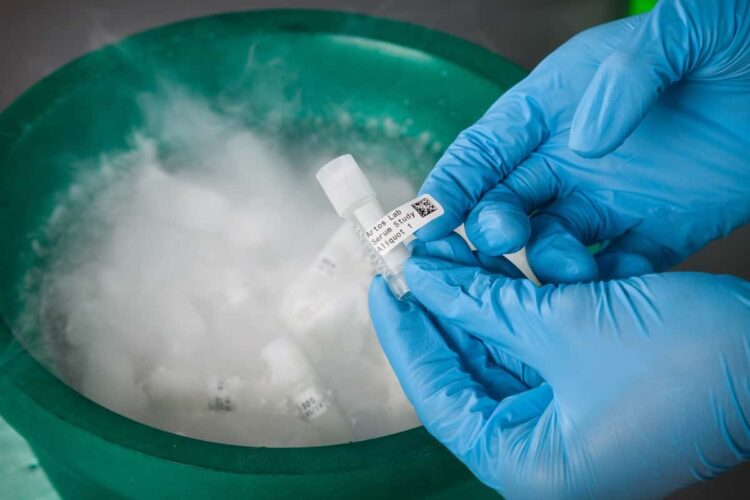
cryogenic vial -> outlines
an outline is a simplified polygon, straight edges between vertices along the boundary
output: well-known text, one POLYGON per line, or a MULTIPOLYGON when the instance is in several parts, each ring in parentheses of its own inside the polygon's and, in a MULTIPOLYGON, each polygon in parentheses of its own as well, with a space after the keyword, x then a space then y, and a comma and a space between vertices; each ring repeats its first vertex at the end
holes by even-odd
POLYGON ((322 440, 326 443, 346 442, 353 440, 351 427, 330 395, 321 387, 314 370, 305 354, 295 342, 288 338, 282 337, 267 345, 261 351, 261 356, 270 370, 270 388, 285 394, 298 416, 316 429, 322 440))
MULTIPOLYGON (((365 251, 348 224, 342 224, 320 251, 310 266, 298 276, 285 292, 279 308, 283 320, 294 330, 305 329, 310 326, 310 321, 331 302, 352 296, 352 287, 368 288, 371 277, 370 261, 365 251)), ((341 311, 344 316, 349 317, 347 312, 341 311)))
MULTIPOLYGON (((370 183, 351 155, 345 155, 336 158, 322 167, 315 176, 339 215, 350 222, 356 234, 367 249, 375 265, 377 272, 381 274, 397 298, 403 298, 409 291, 403 276, 403 265, 409 257, 409 252, 404 244, 417 230, 443 214, 444 208, 429 194, 421 195, 388 212, 383 210, 370 183)), ((517 253, 505 255, 524 275, 535 283, 539 284, 526 260, 525 250, 521 249, 517 253)), ((464 239, 471 245, 463 232, 464 239)))
POLYGON ((379 251, 368 235, 368 231, 376 227, 386 214, 376 197, 375 192, 364 173, 351 155, 343 155, 324 165, 316 174, 318 181, 338 214, 349 222, 357 236, 365 246, 375 266, 377 272, 382 275, 397 298, 403 298, 409 291, 403 276, 403 265, 410 255, 404 244, 389 245, 387 252, 379 251))
MULTIPOLYGON (((310 265, 289 286, 279 304, 279 315, 291 336, 298 342, 308 357, 317 368, 329 365, 320 365, 331 358, 330 351, 333 346, 344 360, 359 356, 365 340, 364 332, 369 332, 370 322, 367 304, 367 292, 372 276, 372 267, 369 257, 347 223, 343 223, 327 242, 310 265), (344 336, 339 334, 345 329, 350 333, 344 336)), ((319 376, 324 376, 324 372, 319 372, 319 376)))
POLYGON ((143 389, 154 409, 165 411, 195 414, 210 412, 222 413, 249 410, 245 407, 248 401, 253 401, 255 390, 237 376, 227 375, 204 376, 187 371, 160 366, 151 373, 143 384, 143 389))

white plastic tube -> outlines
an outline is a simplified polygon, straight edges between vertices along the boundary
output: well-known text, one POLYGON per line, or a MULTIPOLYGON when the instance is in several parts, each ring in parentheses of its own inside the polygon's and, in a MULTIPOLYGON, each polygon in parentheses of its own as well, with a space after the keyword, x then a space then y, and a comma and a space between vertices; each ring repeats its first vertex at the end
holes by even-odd
POLYGON ((410 291, 403 277, 403 265, 410 255, 405 245, 399 245, 383 256, 373 247, 365 233, 366 229, 385 217, 385 212, 376 198, 376 194, 364 173, 350 154, 336 158, 322 167, 316 174, 317 179, 338 214, 352 225, 356 235, 364 245, 378 272, 384 279, 396 297, 400 299, 410 291))
MULTIPOLYGON (((541 283, 531 268, 527 259, 525 246, 521 248, 521 249, 513 253, 502 255, 511 263, 528 279, 537 286, 541 286, 541 283)), ((463 224, 454 230, 455 232, 461 236, 468 244, 472 251, 477 250, 466 234, 465 226, 463 224)))
POLYGON ((305 354, 295 342, 288 338, 282 337, 265 346, 261 351, 261 356, 270 371, 270 386, 284 393, 295 409, 299 417, 316 429, 321 438, 327 443, 352 441, 353 437, 351 426, 329 394, 321 387, 314 369, 308 360, 305 354))
MULTIPOLYGON (((431 207, 427 213, 433 218, 443 214, 443 208, 427 194, 422 197, 430 200, 412 200, 389 214, 387 219, 383 219, 386 213, 378 202, 374 191, 364 173, 351 155, 344 155, 333 160, 322 167, 315 176, 339 215, 350 222, 356 234, 369 253, 377 272, 382 275, 396 297, 400 299, 410 292, 403 276, 403 265, 409 257, 409 251, 402 243, 411 233, 402 233, 402 238, 381 253, 374 245, 376 240, 368 238, 367 230, 378 229, 374 225, 390 219, 402 209, 406 210, 411 203, 411 210, 426 202, 431 207)), ((529 266, 524 248, 516 252, 504 256, 519 269, 523 275, 537 285, 541 284, 529 266)), ((467 237, 462 226, 455 231, 462 236, 473 250, 476 250, 467 237)), ((431 221, 422 214, 421 225, 412 226, 412 231, 431 221)))

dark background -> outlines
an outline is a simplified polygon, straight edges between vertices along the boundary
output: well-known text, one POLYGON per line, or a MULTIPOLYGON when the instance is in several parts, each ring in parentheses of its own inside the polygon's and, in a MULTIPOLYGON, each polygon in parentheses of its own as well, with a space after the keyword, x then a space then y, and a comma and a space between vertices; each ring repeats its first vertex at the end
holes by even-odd
MULTIPOLYGON (((626 0, 364 0, 347 2, 342 0, 244 0, 0 0, 0 110, 4 109, 14 98, 41 78, 78 56, 105 44, 136 32, 187 18, 222 12, 263 8, 317 8, 358 12, 415 23, 463 37, 503 55, 530 70, 547 54, 574 34, 588 27, 627 15, 626 0)), ((677 269, 731 274, 750 280, 750 261, 747 257, 750 246, 750 225, 724 239, 713 243, 680 265, 677 269)), ((684 499, 717 497, 726 498, 748 498, 750 494, 750 463, 713 480, 696 485, 677 493, 673 498, 684 499)))

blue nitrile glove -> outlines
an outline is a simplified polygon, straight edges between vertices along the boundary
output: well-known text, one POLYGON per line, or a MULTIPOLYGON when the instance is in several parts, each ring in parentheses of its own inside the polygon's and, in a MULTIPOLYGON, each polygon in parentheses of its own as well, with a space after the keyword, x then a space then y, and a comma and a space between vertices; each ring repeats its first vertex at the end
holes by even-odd
POLYGON ((416 300, 396 301, 381 278, 375 279, 370 292, 370 308, 378 337, 407 395, 428 431, 460 458, 481 480, 510 498, 655 497, 727 469, 750 457, 750 284, 736 278, 692 273, 668 273, 604 282, 535 287, 529 282, 433 258, 417 257, 407 263, 406 277, 416 300), (524 376, 523 366, 534 368, 524 376))
MULTIPOLYGON (((482 372, 481 367, 487 367, 490 373, 494 372, 491 366, 498 364, 522 383, 516 390, 523 390, 540 385, 544 381, 537 372, 504 351, 487 346, 480 341, 468 335, 463 331, 448 324, 443 323, 439 325, 444 335, 452 342, 452 346, 465 354, 471 351, 477 358, 474 363, 475 367, 474 373, 482 372), (494 362, 489 364, 478 361, 488 357, 494 362)), ((413 257, 430 257, 450 261, 466 266, 478 267, 491 272, 500 273, 511 278, 524 279, 523 274, 511 263, 503 257, 492 257, 471 251, 464 240, 456 234, 452 234, 447 237, 428 242, 416 240, 410 245, 413 257)), ((501 386, 508 386, 510 378, 500 376, 497 381, 501 386)), ((493 377, 486 375, 483 379, 487 385, 493 384, 493 377)))
POLYGON ((467 235, 482 252, 494 255, 515 251, 528 242, 529 263, 544 282, 576 282, 599 278, 626 277, 669 268, 710 241, 727 234, 750 220, 750 0, 661 0, 651 13, 607 24, 579 34, 544 60, 528 77, 501 97, 477 123, 459 135, 429 176, 419 192, 432 194, 446 208, 446 214, 418 232, 418 238, 429 240, 443 236, 466 219, 467 235), (595 259, 584 248, 589 243, 610 240, 610 246, 595 259), (526 216, 537 210, 530 222, 526 216))

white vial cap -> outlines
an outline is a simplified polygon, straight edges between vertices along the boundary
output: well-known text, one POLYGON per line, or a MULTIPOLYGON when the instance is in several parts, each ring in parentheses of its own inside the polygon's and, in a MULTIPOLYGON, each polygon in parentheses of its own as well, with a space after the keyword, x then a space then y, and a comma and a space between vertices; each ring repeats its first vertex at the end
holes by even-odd
POLYGON ((366 198, 375 196, 375 192, 364 173, 350 153, 336 158, 325 165, 317 172, 316 177, 321 186, 338 214, 343 217, 351 208, 366 198))
POLYGON ((271 378, 273 382, 285 385, 295 383, 306 378, 312 377, 312 368, 304 353, 295 342, 287 338, 282 337, 265 346, 260 353, 262 358, 269 368, 271 373, 271 378))

